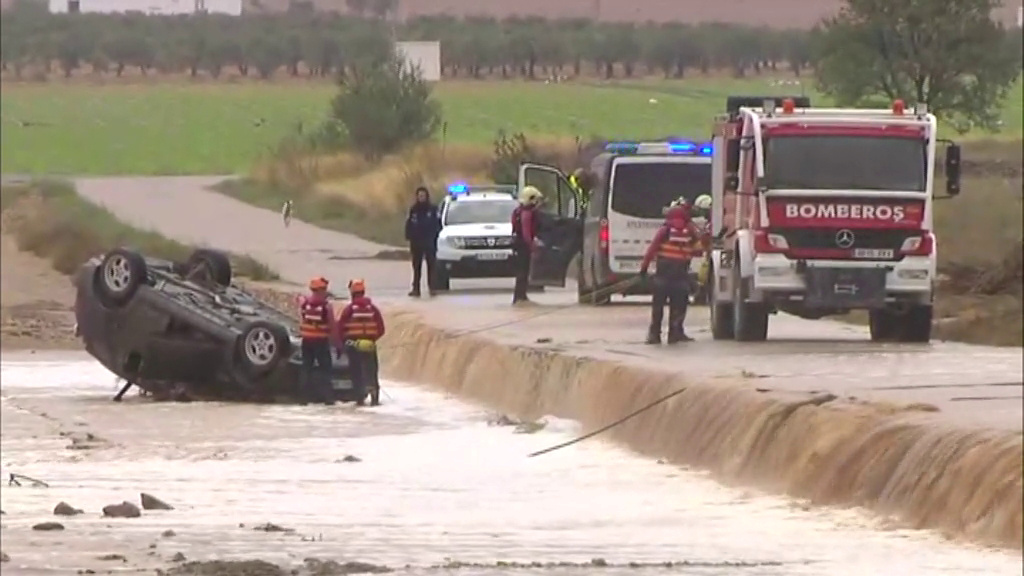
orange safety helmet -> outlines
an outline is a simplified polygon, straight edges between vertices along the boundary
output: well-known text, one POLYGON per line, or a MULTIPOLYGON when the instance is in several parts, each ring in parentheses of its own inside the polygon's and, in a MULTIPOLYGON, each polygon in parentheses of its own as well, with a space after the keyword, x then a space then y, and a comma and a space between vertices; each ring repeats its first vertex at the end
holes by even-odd
POLYGON ((328 287, 328 280, 323 277, 316 277, 311 279, 309 283, 309 289, 314 291, 321 290, 326 290, 328 287))
POLYGON ((349 281, 348 288, 351 293, 365 293, 366 289, 366 285, 364 279, 353 279, 349 281))

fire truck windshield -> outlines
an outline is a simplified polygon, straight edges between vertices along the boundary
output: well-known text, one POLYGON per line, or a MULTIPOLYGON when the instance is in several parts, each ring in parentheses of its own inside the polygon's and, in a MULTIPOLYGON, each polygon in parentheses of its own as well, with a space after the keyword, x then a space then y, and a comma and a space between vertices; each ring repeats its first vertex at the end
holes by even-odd
POLYGON ((919 139, 889 137, 833 135, 783 135, 767 138, 765 144, 765 185, 770 189, 839 190, 908 191, 926 191, 926 174, 927 154, 926 141, 919 139))

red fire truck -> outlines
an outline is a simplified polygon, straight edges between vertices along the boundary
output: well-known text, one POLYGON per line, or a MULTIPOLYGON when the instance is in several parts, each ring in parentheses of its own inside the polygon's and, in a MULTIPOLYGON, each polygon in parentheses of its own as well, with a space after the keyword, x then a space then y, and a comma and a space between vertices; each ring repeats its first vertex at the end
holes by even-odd
POLYGON ((805 97, 729 97, 726 114, 716 119, 713 144, 711 232, 717 239, 709 281, 713 338, 746 341, 766 340, 769 316, 780 311, 811 320, 859 309, 869 310, 871 339, 883 341, 926 342, 930 341, 937 244, 932 222, 936 148, 940 142, 945 144, 946 197, 956 196, 960 189, 960 146, 937 138, 936 118, 920 105, 908 111, 901 100, 893 102, 891 109, 815 109, 805 97))

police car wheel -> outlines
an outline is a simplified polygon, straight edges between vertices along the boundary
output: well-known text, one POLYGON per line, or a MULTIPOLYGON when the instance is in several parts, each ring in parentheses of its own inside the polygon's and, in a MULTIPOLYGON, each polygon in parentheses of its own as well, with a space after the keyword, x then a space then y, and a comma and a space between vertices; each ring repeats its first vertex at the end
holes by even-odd
POLYGON ((291 351, 290 337, 286 329, 278 324, 262 320, 257 320, 246 325, 237 341, 235 357, 237 365, 248 375, 261 376, 273 371, 283 359, 287 358, 291 351))
POLYGON ((433 289, 437 291, 450 291, 450 277, 448 273, 440 269, 440 266, 435 272, 433 280, 433 289))

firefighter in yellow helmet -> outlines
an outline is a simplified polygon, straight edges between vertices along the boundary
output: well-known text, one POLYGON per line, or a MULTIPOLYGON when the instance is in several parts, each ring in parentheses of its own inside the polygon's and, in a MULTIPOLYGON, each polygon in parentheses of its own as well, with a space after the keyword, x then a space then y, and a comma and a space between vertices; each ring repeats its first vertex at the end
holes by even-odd
POLYGON ((593 185, 591 174, 583 168, 577 168, 569 177, 569 182, 573 189, 579 208, 579 213, 583 214, 587 208, 589 202, 589 198, 593 185))
POLYGON ((513 251, 515 274, 515 282, 513 298, 513 304, 529 301, 527 294, 530 272, 531 258, 536 246, 537 209, 543 201, 543 194, 535 186, 526 186, 519 193, 519 204, 513 211, 511 218, 513 237, 513 251))
POLYGON ((357 405, 363 406, 368 393, 370 396, 372 406, 379 405, 379 364, 376 343, 385 334, 385 326, 381 311, 366 295, 366 282, 361 279, 352 279, 348 285, 352 300, 343 310, 338 320, 340 338, 344 343, 344 351, 348 359, 357 405))
MULTIPOLYGON (((699 263, 699 268, 696 275, 696 285, 692 293, 692 298, 695 303, 705 303, 708 299, 707 284, 710 273, 711 265, 711 260, 709 252, 705 252, 699 263)), ((712 197, 707 193, 696 198, 693 205, 693 214, 694 222, 703 229, 706 233, 710 233, 710 222, 712 202, 712 197)))

